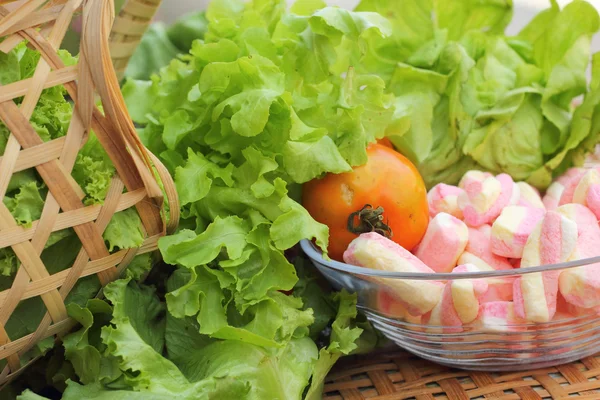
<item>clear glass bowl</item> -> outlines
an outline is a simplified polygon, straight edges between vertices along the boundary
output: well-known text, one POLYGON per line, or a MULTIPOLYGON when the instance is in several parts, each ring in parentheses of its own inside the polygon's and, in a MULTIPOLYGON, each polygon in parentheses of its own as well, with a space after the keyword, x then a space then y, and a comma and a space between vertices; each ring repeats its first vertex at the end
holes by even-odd
POLYGON ((502 289, 502 284, 511 286, 515 279, 527 274, 553 271, 557 274, 568 269, 600 263, 600 257, 523 269, 486 272, 432 274, 422 273, 400 273, 375 270, 324 259, 321 252, 312 242, 305 240, 301 244, 302 249, 320 271, 337 290, 345 289, 358 295, 358 306, 376 328, 397 345, 423 358, 451 367, 474 370, 496 371, 526 370, 560 365, 600 352, 600 308, 574 310, 559 296, 557 312, 552 321, 540 323, 516 322, 512 323, 492 318, 481 319, 482 313, 471 323, 459 326, 430 325, 426 320, 429 316, 413 317, 395 300, 393 287, 400 281, 409 282, 424 281, 445 284, 461 280, 484 281, 491 287, 502 289))

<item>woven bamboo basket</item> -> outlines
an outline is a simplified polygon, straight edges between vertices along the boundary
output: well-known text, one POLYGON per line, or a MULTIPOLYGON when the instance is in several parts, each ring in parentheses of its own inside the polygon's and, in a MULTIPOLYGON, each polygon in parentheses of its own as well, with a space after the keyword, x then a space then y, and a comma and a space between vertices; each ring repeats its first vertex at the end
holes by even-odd
POLYGON ((152 21, 162 0, 129 0, 124 5, 119 12, 117 17, 113 25, 111 34, 109 39, 110 49, 114 67, 119 81, 123 76, 130 59, 138 46, 143 35, 152 21))
POLYGON ((401 350, 383 352, 341 360, 328 377, 325 385, 323 399, 328 400, 398 400, 405 399, 428 400, 531 400, 561 399, 596 400, 600 399, 600 355, 585 358, 580 361, 555 367, 523 372, 494 373, 454 370, 426 361, 401 350))
POLYGON ((0 373, 0 384, 8 382, 34 360, 24 360, 23 356, 44 338, 59 337, 75 325, 67 315, 65 299, 79 280, 96 274, 102 287, 116 279, 135 256, 156 250, 158 239, 177 224, 179 207, 173 182, 164 166, 141 144, 124 104, 109 52, 109 36, 114 17, 114 6, 112 0, 21 0, 15 2, 0 0, 0 51, 7 53, 24 41, 41 55, 32 77, 0 86, 0 119, 10 132, 4 153, 0 155, 0 199, 6 195, 9 182, 14 173, 30 169, 37 171, 48 190, 40 217, 29 226, 19 226, 6 206, 0 201, 0 249, 12 248, 20 263, 10 288, 0 292, 0 363, 5 364, 0 373), (83 205, 84 193, 71 174, 79 152, 92 130, 116 168, 103 204, 83 205), (73 113, 65 136, 46 142, 37 134, 30 120, 43 89, 63 84, 73 104, 73 113), (132 208, 139 214, 145 239, 140 247, 110 253, 102 235, 115 212, 132 208), (82 247, 71 266, 55 273, 42 260, 42 252, 52 232, 71 228, 82 247), (44 316, 32 332, 18 338, 10 337, 5 327, 21 301, 40 297, 45 309, 44 316), (82 16, 82 35, 78 65, 65 66, 58 55, 57 51, 74 15, 82 16), (166 224, 162 192, 158 179, 162 182, 171 210, 170 222, 166 224), (96 98, 101 101, 103 111, 96 107, 96 98))

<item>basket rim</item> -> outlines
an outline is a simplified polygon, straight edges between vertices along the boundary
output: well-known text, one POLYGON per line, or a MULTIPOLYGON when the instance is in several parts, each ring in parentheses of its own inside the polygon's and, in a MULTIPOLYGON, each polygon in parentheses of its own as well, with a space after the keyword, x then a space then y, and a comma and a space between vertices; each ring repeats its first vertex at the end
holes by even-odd
POLYGON ((419 280, 430 281, 457 280, 470 279, 518 277, 524 275, 535 273, 554 271, 559 271, 600 263, 600 256, 553 264, 523 268, 518 268, 506 270, 468 272, 444 273, 401 272, 377 270, 353 265, 330 259, 325 259, 321 250, 310 240, 305 239, 300 242, 301 250, 318 266, 341 272, 367 277, 419 280))

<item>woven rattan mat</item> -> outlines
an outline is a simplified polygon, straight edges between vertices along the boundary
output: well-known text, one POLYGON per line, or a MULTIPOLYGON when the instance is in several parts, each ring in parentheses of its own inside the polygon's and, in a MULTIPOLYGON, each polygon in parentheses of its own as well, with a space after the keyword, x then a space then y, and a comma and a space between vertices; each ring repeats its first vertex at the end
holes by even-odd
POLYGON ((555 367, 523 372, 492 373, 456 370, 426 361, 403 351, 394 349, 378 353, 341 359, 326 381, 323 398, 327 400, 361 400, 365 399, 382 400, 412 399, 421 400, 468 400, 481 399, 510 400, 575 399, 600 400, 600 354, 573 363, 555 367))

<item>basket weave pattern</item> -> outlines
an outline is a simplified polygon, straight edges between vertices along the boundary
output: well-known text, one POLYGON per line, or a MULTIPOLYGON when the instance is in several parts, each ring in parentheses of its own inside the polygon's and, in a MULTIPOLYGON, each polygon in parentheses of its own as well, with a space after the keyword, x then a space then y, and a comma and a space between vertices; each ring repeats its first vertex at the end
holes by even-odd
POLYGON ((130 0, 125 3, 114 22, 110 38, 110 49, 116 73, 120 80, 123 76, 130 59, 155 15, 162 0, 130 0))
POLYGON ((508 400, 577 399, 600 400, 600 356, 587 357, 577 362, 555 367, 523 372, 493 373, 455 370, 426 361, 403 351, 392 350, 385 353, 380 353, 341 360, 334 371, 328 376, 324 390, 324 400, 396 400, 405 399, 428 400, 464 400, 485 399, 508 400))
MULTIPOLYGON (((12 287, 0 293, 0 360, 7 359, 7 365, 0 373, 0 383, 5 382, 23 367, 19 357, 44 338, 59 335, 73 327, 73 322, 68 318, 64 300, 80 278, 96 274, 103 285, 117 278, 134 256, 155 250, 159 238, 165 234, 166 228, 162 210, 163 194, 150 167, 154 165, 168 194, 174 192, 173 184, 165 168, 141 144, 125 107, 109 52, 108 38, 114 17, 112 0, 26 0, 0 7, 0 51, 8 52, 24 40, 41 54, 33 77, 0 87, 0 119, 11 132, 4 154, 0 158, 0 198, 4 197, 12 174, 34 167, 48 189, 41 217, 29 227, 19 226, 6 206, 0 200, 0 248, 11 247, 20 262, 12 287), (86 141, 91 128, 114 165, 116 170, 103 205, 85 206, 82 201, 84 194, 71 175, 79 150, 86 141), (66 136, 44 143, 29 121, 43 89, 63 84, 74 103, 72 118, 66 136), (146 237, 142 247, 108 253, 102 234, 114 213, 134 206, 141 219, 146 237), (72 227, 83 246, 71 268, 52 275, 39 257, 52 232, 72 227), (35 332, 16 340, 8 336, 5 326, 20 300, 41 296, 47 312, 35 332), (81 48, 78 65, 65 67, 57 53, 60 44, 75 13, 81 13, 83 22, 81 48), (97 97, 102 101, 103 113, 94 105, 97 97), (12 100, 23 96, 19 106, 12 100)), ((171 209, 178 209, 176 198, 170 199, 171 209)))

